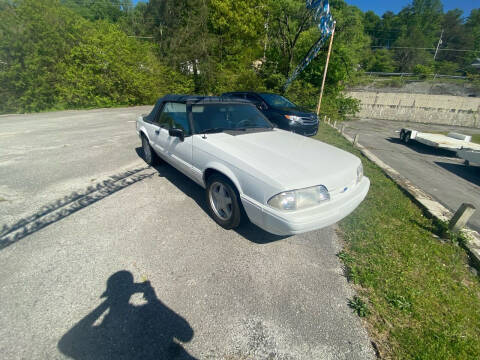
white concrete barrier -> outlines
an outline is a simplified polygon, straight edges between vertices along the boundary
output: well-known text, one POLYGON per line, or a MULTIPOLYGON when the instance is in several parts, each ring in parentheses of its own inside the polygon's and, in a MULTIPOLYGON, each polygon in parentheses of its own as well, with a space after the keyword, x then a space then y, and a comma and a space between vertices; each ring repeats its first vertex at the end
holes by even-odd
POLYGON ((403 93, 393 93, 350 91, 348 95, 361 101, 361 109, 357 116, 364 118, 381 119, 388 120, 438 124, 480 128, 480 98, 466 97, 443 95, 434 95, 403 93))

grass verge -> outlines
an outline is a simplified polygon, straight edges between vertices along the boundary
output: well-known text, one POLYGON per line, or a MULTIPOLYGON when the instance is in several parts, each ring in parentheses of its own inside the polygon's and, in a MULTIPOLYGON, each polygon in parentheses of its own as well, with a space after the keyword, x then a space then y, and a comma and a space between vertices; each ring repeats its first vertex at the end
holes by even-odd
MULTIPOLYGON (((438 223, 426 217, 423 213, 381 169, 367 159, 337 132, 328 126, 321 124, 317 139, 331 144, 355 154, 362 159, 366 175, 370 178, 372 184, 368 196, 355 212, 339 223, 346 246, 339 256, 345 264, 349 281, 355 284, 358 295, 369 307, 362 312, 371 337, 375 342, 382 359, 480 359, 480 279, 469 270, 468 258, 464 250, 454 240, 440 241, 438 223)), ((358 313, 358 306, 353 310, 358 313)))
POLYGON ((471 135, 472 137, 471 141, 475 143, 480 144, 480 134, 473 134, 471 135))

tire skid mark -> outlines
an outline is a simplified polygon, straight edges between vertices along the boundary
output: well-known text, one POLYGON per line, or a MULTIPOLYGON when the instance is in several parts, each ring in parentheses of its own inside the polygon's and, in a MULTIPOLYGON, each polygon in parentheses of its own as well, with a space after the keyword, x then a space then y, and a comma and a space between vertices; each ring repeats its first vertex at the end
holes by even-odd
POLYGON ((74 213, 127 187, 152 176, 157 172, 145 172, 150 167, 142 167, 123 172, 112 176, 108 179, 88 187, 79 193, 75 191, 68 195, 60 199, 42 207, 39 211, 32 215, 24 218, 9 226, 4 224, 0 231, 0 250, 1 250, 33 233, 74 213))

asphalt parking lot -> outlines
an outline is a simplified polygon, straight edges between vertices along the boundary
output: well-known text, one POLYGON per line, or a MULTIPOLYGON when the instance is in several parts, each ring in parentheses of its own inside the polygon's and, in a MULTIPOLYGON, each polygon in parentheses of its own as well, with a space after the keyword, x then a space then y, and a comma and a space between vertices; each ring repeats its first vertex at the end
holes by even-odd
POLYGON ((360 134, 359 143, 369 149, 384 162, 396 170, 413 183, 452 211, 456 211, 462 203, 467 202, 473 204, 478 209, 467 225, 480 232, 480 166, 473 165, 469 167, 464 166, 462 159, 457 158, 454 152, 439 149, 435 149, 413 141, 407 145, 400 141, 399 135, 394 131, 406 127, 425 132, 439 132, 443 133, 452 131, 460 133, 480 133, 480 129, 467 129, 459 127, 387 121, 383 120, 362 119, 346 123, 346 133, 352 136, 360 134))
POLYGON ((276 237, 248 224, 235 231, 227 231, 217 226, 207 213, 202 189, 170 166, 163 164, 155 168, 148 168, 141 158, 140 143, 134 130, 134 120, 140 114, 149 111, 150 106, 124 109, 96 110, 0 116, 0 352, 2 359, 113 359, 374 359, 372 347, 360 320, 346 305, 353 293, 346 281, 337 254, 342 247, 333 227, 293 237, 276 237))

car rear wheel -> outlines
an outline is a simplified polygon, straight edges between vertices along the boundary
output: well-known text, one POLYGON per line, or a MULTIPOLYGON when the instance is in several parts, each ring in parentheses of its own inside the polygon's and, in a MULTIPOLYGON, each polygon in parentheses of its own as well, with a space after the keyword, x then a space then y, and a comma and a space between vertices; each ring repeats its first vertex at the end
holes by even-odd
POLYGON ((404 137, 404 142, 407 144, 410 142, 411 134, 410 132, 407 132, 404 137))
POLYGON ((226 229, 232 229, 238 227, 241 221, 241 208, 239 196, 232 182, 224 176, 215 174, 208 178, 207 183, 206 196, 207 194, 207 203, 212 217, 219 225, 226 229))
POLYGON ((142 146, 144 155, 144 159, 147 164, 151 166, 155 165, 158 161, 158 158, 156 154, 149 143, 149 142, 146 137, 146 136, 143 135, 141 139, 142 139, 142 146))

